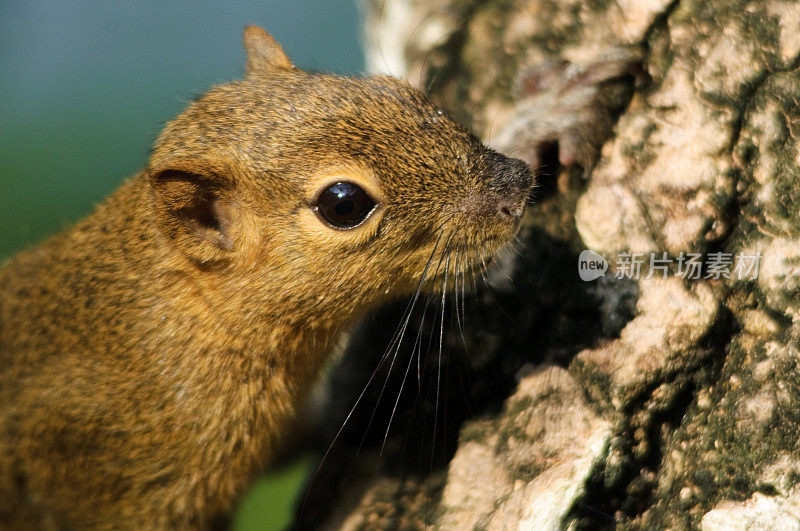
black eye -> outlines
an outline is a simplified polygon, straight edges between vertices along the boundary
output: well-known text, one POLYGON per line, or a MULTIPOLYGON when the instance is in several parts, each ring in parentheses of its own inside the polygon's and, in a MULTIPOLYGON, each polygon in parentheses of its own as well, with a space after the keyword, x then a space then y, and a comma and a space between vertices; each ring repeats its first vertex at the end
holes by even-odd
POLYGON ((356 227, 366 219, 376 206, 375 201, 360 187, 350 182, 337 182, 324 189, 317 197, 312 206, 320 218, 332 227, 342 229, 350 229, 356 227))

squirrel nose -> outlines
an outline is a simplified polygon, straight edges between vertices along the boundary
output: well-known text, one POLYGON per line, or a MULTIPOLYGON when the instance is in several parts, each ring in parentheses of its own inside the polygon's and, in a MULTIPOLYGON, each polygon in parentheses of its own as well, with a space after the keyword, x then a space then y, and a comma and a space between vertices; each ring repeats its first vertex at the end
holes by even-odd
POLYGON ((533 177, 528 165, 524 161, 512 158, 496 153, 493 168, 493 175, 488 185, 497 199, 496 208, 499 216, 503 219, 515 222, 521 218, 524 212, 530 190, 533 184, 533 177))
POLYGON ((498 207, 498 211, 501 217, 515 222, 521 218, 524 211, 524 205, 520 205, 518 200, 515 204, 500 204, 498 207))

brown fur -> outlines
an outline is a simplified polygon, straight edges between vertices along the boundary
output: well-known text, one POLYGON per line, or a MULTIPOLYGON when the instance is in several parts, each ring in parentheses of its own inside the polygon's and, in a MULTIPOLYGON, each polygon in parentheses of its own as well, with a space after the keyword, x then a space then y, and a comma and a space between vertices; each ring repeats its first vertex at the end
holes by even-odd
POLYGON ((87 218, 65 232, 10 260, 0 271, 0 527, 104 528, 208 527, 228 511, 250 481, 269 463, 338 334, 359 316, 382 301, 413 289, 436 245, 457 244, 473 262, 489 256, 512 236, 532 181, 524 164, 492 152, 408 85, 388 77, 357 79, 307 73, 294 68, 279 46, 262 29, 247 29, 248 73, 244 80, 213 88, 164 129, 147 167, 117 190, 87 218), (338 232, 323 225, 310 213, 309 195, 328 175, 345 177, 370 187, 380 199, 379 213, 355 230, 338 232))

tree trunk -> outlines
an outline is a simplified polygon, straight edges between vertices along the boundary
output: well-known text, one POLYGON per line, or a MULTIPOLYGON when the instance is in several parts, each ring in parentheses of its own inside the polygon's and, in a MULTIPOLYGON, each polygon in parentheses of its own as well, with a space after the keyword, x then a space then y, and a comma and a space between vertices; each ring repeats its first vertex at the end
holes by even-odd
POLYGON ((553 529, 583 527, 745 529, 800 528, 800 151, 800 3, 791 1, 667 0, 371 0, 365 11, 370 68, 406 77, 492 145, 535 166, 538 184, 515 254, 499 258, 462 303, 449 297, 414 310, 400 347, 382 358, 407 305, 382 310, 356 332, 329 386, 334 407, 326 440, 331 441, 375 367, 381 366, 320 468, 298 517, 301 526, 421 528, 553 529), (610 265, 600 278, 584 281, 579 274, 579 257, 610 265))

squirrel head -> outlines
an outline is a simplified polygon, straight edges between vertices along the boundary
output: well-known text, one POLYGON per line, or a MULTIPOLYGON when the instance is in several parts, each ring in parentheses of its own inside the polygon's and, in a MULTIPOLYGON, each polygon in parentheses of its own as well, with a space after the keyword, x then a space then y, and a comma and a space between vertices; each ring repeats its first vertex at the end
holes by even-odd
POLYGON ((408 84, 390 77, 352 78, 306 72, 294 67, 280 46, 260 27, 247 27, 244 38, 248 58, 245 79, 213 88, 190 105, 159 137, 146 172, 152 192, 154 216, 162 233, 190 263, 238 289, 248 286, 267 300, 282 301, 282 307, 314 308, 323 313, 353 314, 380 300, 412 290, 423 276, 431 279, 458 268, 464 270, 488 258, 515 235, 533 183, 527 164, 494 152, 408 84))

